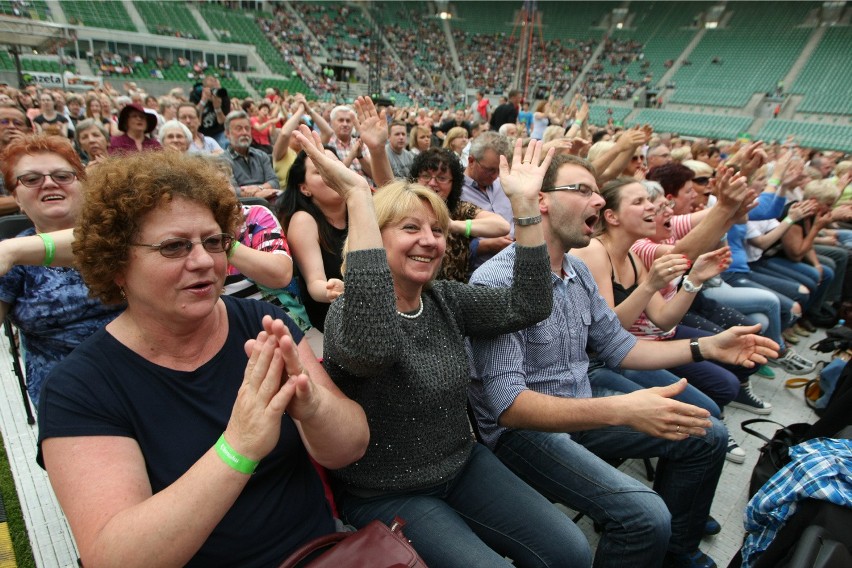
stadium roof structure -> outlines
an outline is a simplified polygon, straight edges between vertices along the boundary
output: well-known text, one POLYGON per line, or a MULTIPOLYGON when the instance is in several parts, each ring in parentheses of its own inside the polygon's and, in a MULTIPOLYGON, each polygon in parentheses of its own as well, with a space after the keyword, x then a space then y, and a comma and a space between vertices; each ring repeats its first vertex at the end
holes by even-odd
POLYGON ((5 45, 30 47, 35 50, 42 49, 46 46, 59 42, 74 40, 74 30, 66 25, 62 25, 41 21, 4 16, 0 16, 0 44, 5 45))

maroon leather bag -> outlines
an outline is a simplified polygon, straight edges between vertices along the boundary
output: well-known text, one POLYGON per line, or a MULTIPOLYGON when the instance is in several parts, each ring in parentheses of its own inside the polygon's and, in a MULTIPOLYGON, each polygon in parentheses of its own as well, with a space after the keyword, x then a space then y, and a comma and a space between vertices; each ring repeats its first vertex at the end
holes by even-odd
POLYGON ((397 517, 390 527, 379 521, 373 521, 361 529, 354 532, 339 532, 316 538, 302 546, 288 557, 278 568, 426 568, 426 565, 413 548, 402 532, 405 523, 397 517))

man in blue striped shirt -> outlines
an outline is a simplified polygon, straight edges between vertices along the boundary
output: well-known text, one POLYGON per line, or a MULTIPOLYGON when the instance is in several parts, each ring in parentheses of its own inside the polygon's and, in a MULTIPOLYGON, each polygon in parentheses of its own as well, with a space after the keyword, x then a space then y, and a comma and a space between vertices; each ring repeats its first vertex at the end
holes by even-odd
MULTIPOLYGON (((556 156, 545 176, 540 197, 540 210, 553 273, 554 310, 548 319, 523 331, 490 339, 470 340, 473 377, 470 395, 483 441, 517 474, 548 497, 589 515, 605 529, 597 550, 595 566, 716 566, 698 547, 725 457, 728 434, 723 424, 711 418, 706 410, 671 399, 686 387, 685 379, 666 388, 636 389, 626 394, 609 392, 594 398, 588 375, 588 348, 611 368, 659 369, 706 358, 750 366, 777 355, 773 341, 752 334, 759 328, 738 327, 697 341, 640 342, 623 328, 614 312, 607 306, 585 264, 566 253, 572 248, 588 246, 603 200, 598 193, 594 170, 587 161, 571 156, 556 156), (660 457, 655 484, 656 493, 603 461, 607 458, 660 457)), ((512 245, 474 272, 472 285, 510 286, 515 249, 512 245)))

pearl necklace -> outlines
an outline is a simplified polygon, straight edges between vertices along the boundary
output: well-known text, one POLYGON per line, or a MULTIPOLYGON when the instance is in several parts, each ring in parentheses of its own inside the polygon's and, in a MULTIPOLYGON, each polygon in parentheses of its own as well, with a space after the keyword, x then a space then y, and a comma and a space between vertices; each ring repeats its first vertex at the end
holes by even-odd
POLYGON ((422 299, 422 295, 420 298, 420 303, 419 308, 416 312, 412 314, 401 312, 397 310, 398 315, 404 318, 408 319, 412 319, 412 320, 417 318, 422 314, 424 305, 422 299))

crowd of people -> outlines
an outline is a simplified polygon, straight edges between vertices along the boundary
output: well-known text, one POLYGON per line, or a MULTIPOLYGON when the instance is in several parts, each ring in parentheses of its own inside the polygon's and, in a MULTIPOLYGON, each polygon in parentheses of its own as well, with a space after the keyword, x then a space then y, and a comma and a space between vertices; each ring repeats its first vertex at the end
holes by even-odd
POLYGON ((524 102, 515 90, 493 105, 481 94, 468 110, 444 107, 378 108, 365 97, 348 107, 269 90, 261 100, 234 98, 209 74, 191 88, 153 98, 127 82, 121 92, 108 84, 81 94, 36 87, 0 89, 0 214, 26 213, 34 228, 0 243, 0 308, 20 330, 30 397, 39 411, 39 456, 71 525, 84 565, 128 563, 144 550, 146 563, 273 566, 310 538, 335 531, 332 511, 353 527, 403 517, 406 536, 429 566, 570 565, 716 566, 697 546, 719 526, 709 514, 722 465, 743 463, 745 454, 722 420, 726 405, 768 416, 759 381, 778 370, 807 375, 816 366, 794 347, 812 332, 851 314, 852 166, 848 156, 781 143, 687 139, 650 128, 592 124, 583 97, 524 102), (659 457, 653 489, 616 470, 607 459, 659 457), (595 552, 553 500, 589 515, 603 530, 595 552), (333 503, 327 501, 319 471, 328 471, 333 503), (88 474, 94 466, 104 481, 92 486, 88 474))

